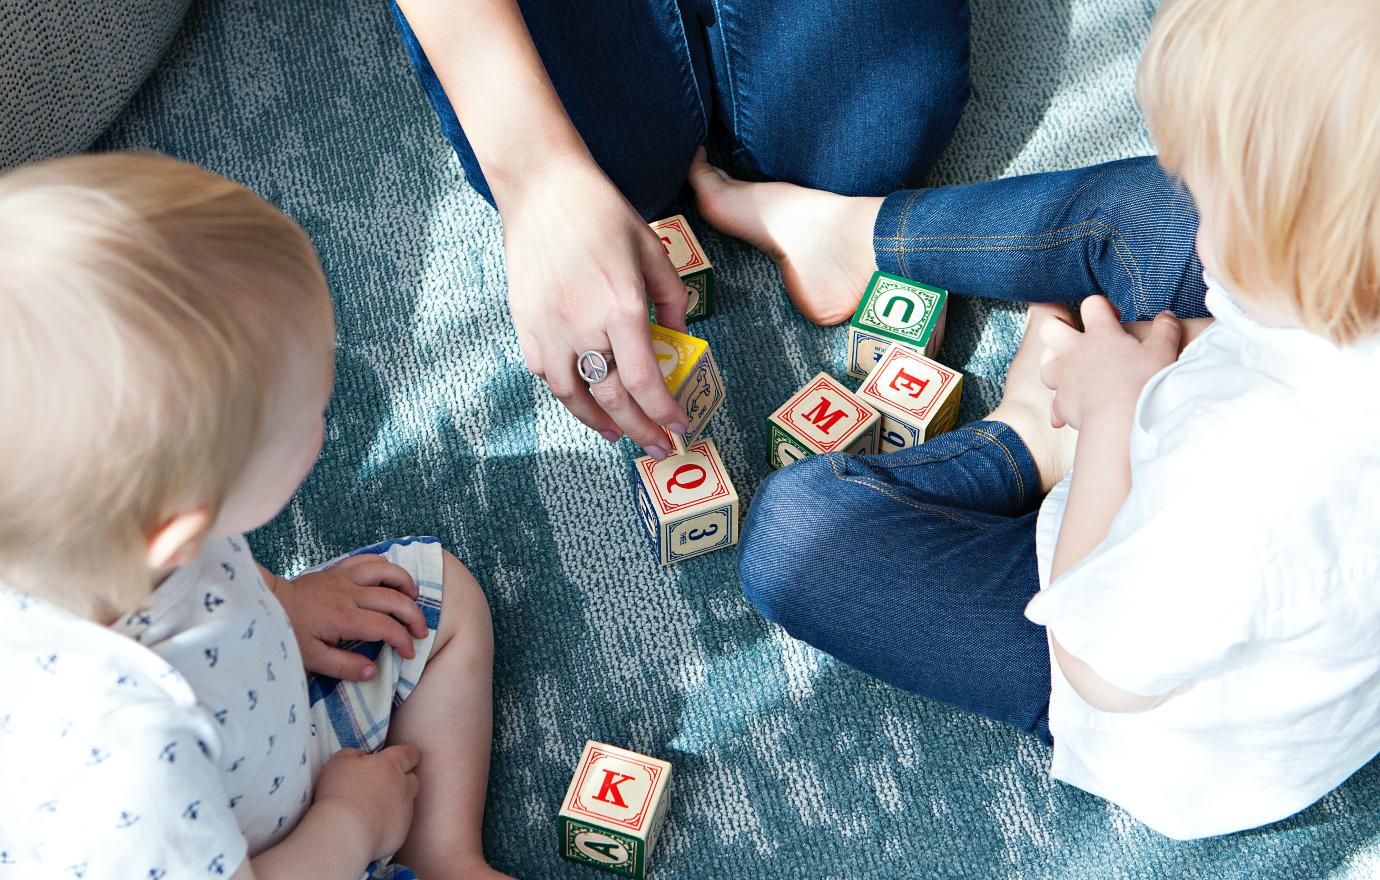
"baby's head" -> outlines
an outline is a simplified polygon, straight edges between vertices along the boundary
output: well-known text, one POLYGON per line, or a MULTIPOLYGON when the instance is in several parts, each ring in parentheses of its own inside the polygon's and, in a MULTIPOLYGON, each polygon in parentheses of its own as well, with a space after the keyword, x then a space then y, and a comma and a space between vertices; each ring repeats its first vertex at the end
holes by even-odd
POLYGON ((1246 308, 1268 322, 1299 325, 1342 344, 1380 332, 1380 4, 1373 0, 1166 0, 1159 13, 1138 74, 1140 99, 1164 166, 1188 184, 1202 215, 1198 246, 1208 271, 1230 287, 1246 308))
POLYGON ((193 557, 205 538, 249 530, 272 518, 290 498, 320 453, 323 414, 333 382, 334 323, 325 282, 313 248, 301 228, 250 190, 188 164, 153 154, 110 154, 49 160, 0 177, 0 415, 0 583, 55 601, 84 616, 105 621, 139 604, 160 575, 193 557))

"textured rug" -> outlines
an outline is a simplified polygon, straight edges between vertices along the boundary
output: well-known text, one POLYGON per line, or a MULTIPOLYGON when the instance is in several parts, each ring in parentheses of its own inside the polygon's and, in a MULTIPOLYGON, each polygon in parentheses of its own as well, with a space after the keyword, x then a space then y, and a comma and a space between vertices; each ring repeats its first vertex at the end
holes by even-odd
MULTIPOLYGON (((525 371, 507 317, 499 219, 465 184, 408 69, 382 0, 271 3, 260 0, 204 0, 195 4, 169 55, 99 146, 159 148, 243 181, 287 209, 316 240, 332 284, 340 318, 339 378, 324 457, 287 512, 252 538, 261 559, 283 573, 390 535, 436 533, 475 570, 489 593, 496 629, 496 729, 487 828, 489 853, 496 866, 526 878, 598 877, 557 857, 554 815, 585 739, 597 738, 670 759, 675 765, 671 819, 652 864, 655 878, 1360 878, 1380 876, 1380 765, 1373 764, 1306 813, 1266 830, 1186 845, 1165 840, 1096 798, 1048 779, 1045 748, 1032 739, 877 684, 767 626, 741 598, 730 551, 660 570, 642 537, 627 479, 628 443, 613 448, 579 427, 525 371)), ((1154 8, 1149 0, 974 0, 975 99, 934 181, 954 182, 1077 165, 1150 151, 1130 92, 1135 59, 1154 8)), ((737 242, 702 232, 721 284, 720 314, 697 329, 711 341, 727 381, 728 402, 710 429, 745 500, 766 474, 762 420, 789 392, 820 368, 842 374, 843 332, 809 327, 793 313, 771 262, 737 242)), ((1020 312, 961 298, 954 306, 944 359, 967 370, 965 416, 980 416, 995 399, 1020 325, 1020 312)))

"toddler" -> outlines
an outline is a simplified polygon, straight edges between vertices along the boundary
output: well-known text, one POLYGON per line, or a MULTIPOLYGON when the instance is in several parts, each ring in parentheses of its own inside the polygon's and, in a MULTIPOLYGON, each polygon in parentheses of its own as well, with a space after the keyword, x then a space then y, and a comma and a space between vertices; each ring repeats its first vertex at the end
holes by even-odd
MULTIPOLYGON (((986 419, 892 456, 812 456, 773 475, 757 494, 745 527, 739 568, 749 599, 791 633, 888 682, 1039 734, 1053 745, 1052 775, 1117 803, 1148 825, 1176 839, 1218 835, 1281 820, 1318 800, 1380 752, 1380 421, 1369 407, 1380 360, 1380 6, 1370 0, 1167 0, 1158 15, 1139 74, 1140 96, 1164 166, 1186 184, 1201 212, 1197 245, 1209 279, 1205 305, 1216 320, 1179 354, 1193 327, 1166 314, 1147 325, 1122 325, 1106 298, 1084 300, 1080 328, 1055 306, 1034 306, 1000 406, 986 419)), ((836 241, 866 240, 880 200, 844 199, 785 186, 733 182, 700 161, 691 175, 707 217, 795 262, 786 216, 811 217, 836 241)))
POLYGON ((268 521, 288 502, 318 456, 333 379, 334 323, 326 284, 309 240, 287 217, 242 187, 179 161, 144 153, 56 159, 0 176, 0 462, 0 660, 6 671, 0 710, 0 876, 128 880, 405 877, 446 878, 502 877, 484 862, 480 837, 490 749, 492 637, 487 604, 475 579, 432 538, 409 538, 368 548, 292 581, 257 567, 242 534, 268 521))

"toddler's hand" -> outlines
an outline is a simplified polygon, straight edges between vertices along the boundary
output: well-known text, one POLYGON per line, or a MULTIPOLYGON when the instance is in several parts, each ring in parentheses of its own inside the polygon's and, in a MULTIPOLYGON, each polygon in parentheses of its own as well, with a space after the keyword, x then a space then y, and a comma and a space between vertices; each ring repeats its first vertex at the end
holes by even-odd
POLYGON ((1066 424, 1079 429, 1090 415, 1116 408, 1133 409, 1144 385, 1155 373, 1178 358, 1181 324, 1169 311, 1155 318, 1143 340, 1137 339, 1120 324, 1116 310, 1106 298, 1098 296, 1085 299, 1080 309, 1085 330, 1081 333, 1062 321, 1050 320, 1042 324, 1042 339, 1047 347, 1041 367, 1041 378, 1045 385, 1056 392, 1050 418, 1056 428, 1066 424))
POLYGON ((414 639, 424 638, 429 633, 425 618, 415 603, 418 592, 410 573, 375 553, 352 556, 323 571, 307 574, 286 583, 276 592, 291 621, 307 671, 353 681, 368 680, 376 670, 367 657, 336 647, 341 640, 385 641, 408 660, 415 656, 414 639))
POLYGON ((316 805, 333 798, 359 819, 361 830, 371 842, 371 860, 391 856, 401 848, 410 829, 415 800, 420 784, 415 771, 421 759, 420 751, 412 745, 394 745, 373 754, 367 754, 357 749, 344 749, 334 754, 321 770, 313 800, 316 805))

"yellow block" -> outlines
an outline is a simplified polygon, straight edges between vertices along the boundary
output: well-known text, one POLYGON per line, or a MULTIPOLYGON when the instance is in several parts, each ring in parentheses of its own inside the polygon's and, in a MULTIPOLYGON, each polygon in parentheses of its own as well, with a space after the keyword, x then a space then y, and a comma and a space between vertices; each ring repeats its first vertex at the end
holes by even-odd
POLYGON ((708 342, 655 324, 651 324, 651 331, 654 353, 666 383, 673 396, 678 394, 686 379, 708 350, 708 342))

